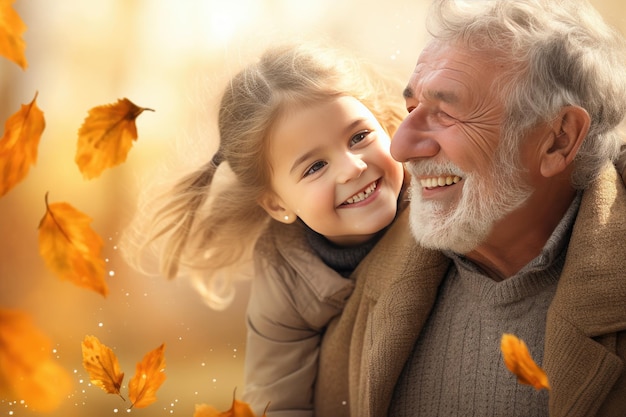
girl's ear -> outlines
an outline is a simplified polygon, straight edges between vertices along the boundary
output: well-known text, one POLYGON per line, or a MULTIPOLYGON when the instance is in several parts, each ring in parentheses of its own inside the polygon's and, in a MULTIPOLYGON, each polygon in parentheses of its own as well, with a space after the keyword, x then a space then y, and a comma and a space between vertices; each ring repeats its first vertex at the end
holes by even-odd
POLYGON ((541 172, 544 177, 551 177, 565 171, 572 162, 578 151, 588 132, 590 124, 590 117, 586 110, 577 106, 568 106, 563 108, 560 114, 552 123, 552 132, 548 139, 544 144, 541 163, 541 172))
POLYGON ((293 223, 297 219, 297 215, 292 210, 288 209, 283 201, 277 195, 272 192, 267 192, 260 198, 258 202, 261 207, 274 219, 280 222, 287 224, 293 223))

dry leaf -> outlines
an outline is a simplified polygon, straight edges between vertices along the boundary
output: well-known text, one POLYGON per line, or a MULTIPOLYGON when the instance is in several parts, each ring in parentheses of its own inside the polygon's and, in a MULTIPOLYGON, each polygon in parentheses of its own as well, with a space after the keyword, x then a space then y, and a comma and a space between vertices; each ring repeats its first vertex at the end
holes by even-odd
POLYGON ((21 36, 27 28, 17 12, 12 7, 13 0, 0 0, 0 55, 4 56, 25 70, 28 65, 25 56, 25 51, 26 45, 21 36))
POLYGON ((89 374, 91 383, 96 386, 101 388, 106 392, 112 394, 116 394, 123 398, 120 391, 121 385, 124 377, 124 373, 120 369, 118 358, 110 348, 100 342, 98 338, 94 336, 86 336, 82 343, 82 351, 83 365, 89 374))
MULTIPOLYGON (((244 402, 236 400, 233 393, 233 402, 230 409, 226 411, 218 411, 215 407, 205 404, 196 405, 193 417, 256 417, 248 404, 244 402)), ((262 417, 266 416, 265 411, 262 417)))
POLYGON ((140 408, 148 406, 157 400, 156 392, 167 377, 164 372, 166 364, 164 354, 165 345, 163 344, 157 348, 147 353, 141 362, 137 363, 136 368, 136 373, 129 382, 129 398, 132 403, 130 407, 140 408))
POLYGON ((550 387, 546 373, 534 362, 530 354, 526 345, 522 340, 511 334, 503 334, 501 341, 501 349, 505 364, 510 371, 517 376, 519 382, 523 384, 530 385, 539 390, 543 388, 550 390, 550 387))
POLYGON ((14 400, 24 400, 30 409, 40 412, 51 412, 58 408, 64 399, 71 393, 72 381, 70 376, 51 356, 51 344, 47 337, 34 325, 30 316, 20 311, 0 308, 0 395, 14 398, 14 400))
POLYGON ((61 279, 68 280, 81 287, 95 291, 105 297, 108 293, 108 287, 105 278, 105 263, 101 256, 103 244, 102 238, 88 226, 92 219, 65 202, 49 204, 46 193, 46 212, 39 225, 39 251, 47 266, 51 270, 61 279))
POLYGON ((31 103, 27 105, 22 105, 21 109, 8 118, 5 124, 4 134, 0 141, 0 198, 26 177, 31 165, 36 164, 39 142, 45 127, 44 113, 36 106, 37 93, 31 103))
POLYGON ((133 143, 137 138, 137 132, 135 120, 144 110, 154 110, 139 107, 125 98, 117 101, 117 103, 95 107, 88 111, 88 115, 78 133, 78 140, 75 161, 84 177, 90 179, 99 176, 105 169, 115 166, 124 162, 133 143))

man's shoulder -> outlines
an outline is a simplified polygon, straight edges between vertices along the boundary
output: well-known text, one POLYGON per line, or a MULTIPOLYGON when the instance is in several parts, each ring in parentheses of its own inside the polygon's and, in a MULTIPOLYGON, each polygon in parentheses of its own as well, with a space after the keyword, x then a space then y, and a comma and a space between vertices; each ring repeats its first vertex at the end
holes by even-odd
POLYGON ((626 330, 626 311, 623 307, 626 303, 626 214, 626 187, 615 169, 611 167, 603 172, 590 188, 584 191, 582 200, 569 243, 565 263, 552 307, 572 323, 576 323, 583 332, 589 335, 596 335, 619 330, 626 330))
POLYGON ((621 251, 626 251, 626 242, 624 238, 626 230, 626 187, 622 179, 613 166, 606 168, 583 194, 579 211, 575 222, 570 246, 574 244, 583 243, 595 248, 609 246, 621 251))

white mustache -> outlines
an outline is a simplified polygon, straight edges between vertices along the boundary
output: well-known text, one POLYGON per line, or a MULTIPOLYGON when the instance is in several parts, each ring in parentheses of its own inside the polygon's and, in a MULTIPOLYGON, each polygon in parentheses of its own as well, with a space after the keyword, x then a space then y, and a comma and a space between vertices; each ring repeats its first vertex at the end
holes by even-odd
POLYGON ((418 161, 413 161, 405 163, 407 171, 414 177, 425 176, 434 176, 451 175, 463 178, 467 177, 467 174, 461 169, 450 161, 442 162, 437 162, 430 160, 422 160, 418 161))

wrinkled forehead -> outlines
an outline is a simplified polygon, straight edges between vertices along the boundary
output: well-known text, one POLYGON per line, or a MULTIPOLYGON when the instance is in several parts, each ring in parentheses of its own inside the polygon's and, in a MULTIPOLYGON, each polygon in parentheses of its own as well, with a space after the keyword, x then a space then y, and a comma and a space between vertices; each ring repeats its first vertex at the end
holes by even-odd
POLYGON ((505 68, 498 64, 498 60, 487 52, 471 50, 459 44, 431 41, 422 52, 411 75, 404 93, 405 98, 411 98, 426 94, 437 94, 439 99, 446 101, 454 100, 453 95, 471 92, 477 93, 490 91, 497 77, 502 74, 505 68))

